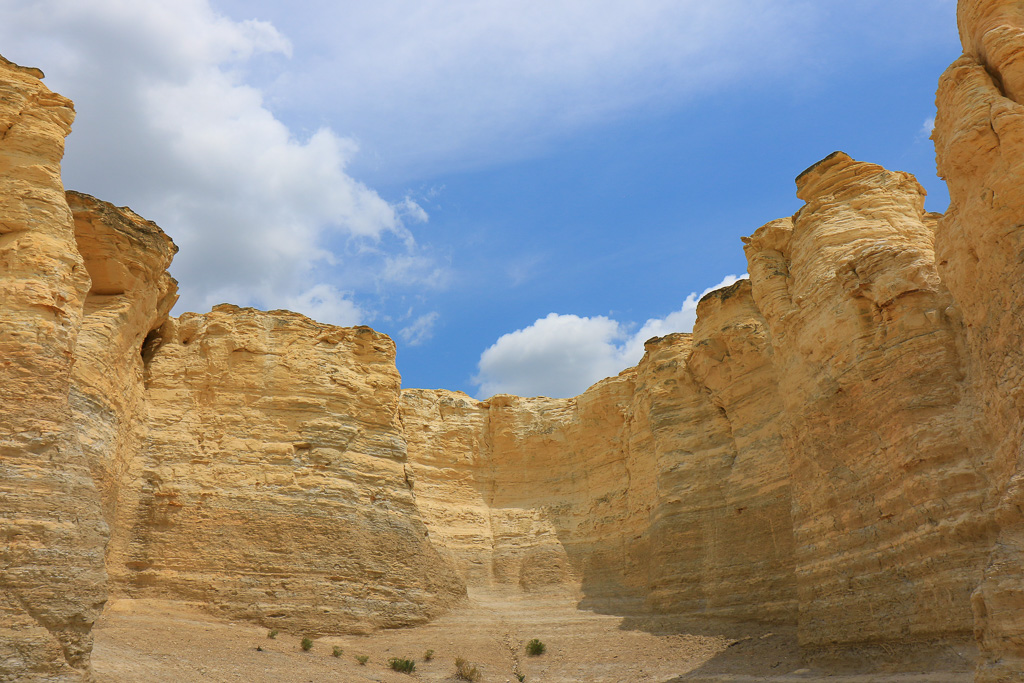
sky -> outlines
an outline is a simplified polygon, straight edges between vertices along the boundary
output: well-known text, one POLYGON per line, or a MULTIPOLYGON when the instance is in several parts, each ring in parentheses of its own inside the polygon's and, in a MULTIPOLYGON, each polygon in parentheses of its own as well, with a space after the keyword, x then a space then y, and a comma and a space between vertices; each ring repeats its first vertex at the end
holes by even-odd
POLYGON ((309 0, 1 0, 0 54, 17 63, 43 69, 48 87, 75 100, 77 115, 62 167, 66 186, 132 209, 160 225, 181 248, 170 271, 180 282, 181 298, 173 313, 208 311, 216 303, 296 310, 325 323, 369 325, 394 337, 404 387, 459 389, 481 399, 496 393, 567 397, 640 361, 647 337, 692 329, 699 295, 745 275, 741 237, 799 208, 793 178, 833 150, 916 175, 929 193, 928 210, 944 211, 949 197, 936 175, 930 133, 938 75, 959 55, 954 0, 634 0, 309 0))

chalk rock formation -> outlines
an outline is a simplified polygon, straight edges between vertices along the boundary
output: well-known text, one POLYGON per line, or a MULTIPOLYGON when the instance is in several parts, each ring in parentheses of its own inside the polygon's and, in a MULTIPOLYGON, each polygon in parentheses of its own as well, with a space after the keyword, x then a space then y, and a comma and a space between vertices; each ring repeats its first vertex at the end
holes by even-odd
POLYGON ((633 388, 633 373, 629 370, 618 377, 603 381, 575 399, 522 398, 500 394, 483 403, 462 394, 445 391, 407 390, 402 394, 402 414, 412 467, 416 475, 418 502, 435 543, 446 550, 470 585, 482 588, 509 586, 530 590, 556 588, 584 591, 587 596, 623 600, 641 596, 632 563, 638 556, 630 541, 644 532, 645 519, 632 508, 634 482, 626 446, 625 418, 633 388))
POLYGON ((311 633, 355 632, 420 623, 440 613, 465 594, 464 585, 431 545, 417 510, 398 415, 399 383, 392 340, 365 327, 346 329, 317 323, 289 311, 260 312, 222 304, 206 315, 187 314, 167 322, 152 335, 146 348, 145 388, 148 411, 145 439, 122 480, 108 566, 117 590, 130 596, 179 599, 213 608, 223 615, 311 633))
POLYGON ((786 466, 771 419, 778 414, 764 398, 775 396, 764 328, 750 297, 750 283, 746 281, 701 303, 702 324, 695 343, 685 334, 650 341, 640 366, 598 383, 574 399, 523 398, 501 395, 482 402, 448 391, 404 390, 401 409, 411 461, 416 474, 419 505, 434 541, 454 559, 469 584, 476 587, 565 588, 580 592, 582 606, 605 610, 682 612, 710 619, 795 623, 795 586, 786 466))
POLYGON ((178 248, 157 226, 130 211, 77 192, 67 192, 67 203, 73 214, 76 244, 92 282, 83 307, 83 318, 77 344, 71 391, 71 402, 80 441, 94 473, 107 523, 114 527, 121 484, 141 446, 147 412, 145 406, 143 344, 148 334, 163 325, 176 299, 177 283, 165 272, 178 248))
POLYGON ((989 460, 993 501, 988 505, 999 533, 973 601, 976 630, 982 650, 978 682, 1022 680, 1024 653, 1024 409, 1024 225, 1024 8, 1007 0, 963 0, 957 8, 964 53, 942 76, 937 97, 938 113, 934 138, 940 175, 948 182, 951 203, 940 224, 936 247, 939 273, 959 305, 965 325, 967 382, 973 411, 988 432, 983 443, 989 460))
POLYGON ((69 399, 76 345, 83 319, 83 304, 89 289, 89 276, 75 244, 74 223, 64 196, 59 163, 74 114, 71 102, 42 86, 38 70, 20 68, 0 60, 0 539, 0 679, 59 679, 87 670, 91 641, 90 629, 107 599, 103 552, 107 534, 91 469, 80 445, 69 399))
POLYGON ((968 601, 992 537, 987 525, 984 459, 962 399, 959 312, 936 273, 932 247, 937 216, 923 212, 924 193, 912 176, 857 162, 837 152, 798 177, 798 195, 807 203, 791 220, 775 221, 760 229, 747 243, 754 297, 768 322, 783 408, 782 430, 789 459, 802 644, 823 645, 857 639, 906 639, 970 632, 968 601))
POLYGON ((259 312, 223 304, 207 314, 168 318, 177 286, 166 270, 177 248, 158 228, 129 211, 62 188, 58 165, 73 115, 70 102, 41 86, 39 72, 0 61, 0 525, 0 680, 73 680, 89 677, 90 629, 109 594, 191 602, 223 615, 310 633, 354 632, 426 622, 473 591, 569 591, 587 608, 620 613, 673 613, 708 624, 763 622, 795 627, 807 656, 843 646, 979 641, 978 682, 1022 680, 1024 648, 1024 227, 1024 9, 1010 0, 962 0, 958 11, 964 53, 941 78, 935 136, 939 170, 950 186, 951 207, 942 217, 924 211, 924 192, 912 177, 834 153, 798 176, 800 212, 764 225, 744 242, 751 277, 702 299, 694 332, 650 340, 641 363, 569 400, 496 396, 482 402, 452 391, 401 390, 391 340, 367 328, 336 328, 284 311, 259 312))

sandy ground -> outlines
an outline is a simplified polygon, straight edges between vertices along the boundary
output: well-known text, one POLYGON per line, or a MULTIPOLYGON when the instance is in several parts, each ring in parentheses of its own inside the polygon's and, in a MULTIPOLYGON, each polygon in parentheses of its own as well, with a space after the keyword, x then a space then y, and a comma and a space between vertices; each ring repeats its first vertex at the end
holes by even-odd
POLYGON ((897 652, 874 652, 846 653, 823 666, 811 667, 800 661, 792 633, 752 630, 745 634, 698 633, 665 619, 659 620, 602 615, 576 609, 576 601, 567 596, 524 599, 522 595, 473 594, 468 604, 425 626, 366 635, 317 638, 310 652, 301 651, 302 633, 280 633, 272 640, 265 629, 244 623, 227 623, 177 603, 120 599, 109 604, 96 628, 93 667, 99 683, 144 682, 272 681, 281 683, 455 681, 454 659, 460 656, 478 666, 482 683, 527 681, 532 683, 597 682, 647 683, 688 682, 726 683, 828 681, 832 683, 967 683, 971 680, 969 654, 951 645, 937 646, 919 661, 897 652), (391 671, 386 664, 392 656, 416 661, 416 670, 412 675, 391 671), (548 646, 543 656, 531 657, 524 652, 525 643, 536 637, 548 646), (340 658, 331 655, 335 646, 343 649, 340 658), (355 659, 360 655, 370 657, 364 666, 355 659), (427 650, 434 650, 432 660, 423 659, 427 650))

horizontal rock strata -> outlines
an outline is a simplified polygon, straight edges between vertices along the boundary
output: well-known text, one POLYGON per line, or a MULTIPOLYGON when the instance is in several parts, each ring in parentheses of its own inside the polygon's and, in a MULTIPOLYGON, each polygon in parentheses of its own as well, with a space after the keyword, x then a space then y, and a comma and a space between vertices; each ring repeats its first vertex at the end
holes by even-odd
POLYGON ((169 316, 177 286, 166 270, 177 248, 159 228, 130 211, 62 188, 58 166, 73 115, 71 103, 42 86, 40 72, 0 61, 0 530, 0 680, 88 680, 91 629, 109 595, 184 601, 223 615, 314 635, 422 624, 476 591, 572 593, 581 607, 620 614, 673 614, 709 631, 752 622, 795 628, 806 658, 840 650, 978 640, 978 682, 1019 680, 1024 667, 1024 223, 1024 9, 1009 0, 961 0, 958 13, 964 52, 941 79, 935 135, 938 166, 951 191, 946 215, 925 212, 923 190, 913 177, 834 153, 797 177, 797 194, 805 204, 794 216, 767 223, 744 242, 751 277, 701 299, 695 330, 650 340, 641 363, 569 400, 498 395, 482 402, 457 392, 401 389, 392 340, 365 327, 337 328, 285 311, 263 312, 223 305, 204 315, 169 316))
POLYGON ((355 632, 420 623, 438 614, 465 594, 464 585, 431 545, 417 509, 398 416, 399 381, 392 340, 365 327, 346 329, 317 323, 290 311, 261 312, 222 304, 207 315, 188 314, 165 323, 150 339, 145 370, 145 388, 148 411, 146 436, 121 489, 108 566, 119 591, 135 597, 168 597, 203 604, 230 618, 248 618, 264 624, 314 633, 355 632))

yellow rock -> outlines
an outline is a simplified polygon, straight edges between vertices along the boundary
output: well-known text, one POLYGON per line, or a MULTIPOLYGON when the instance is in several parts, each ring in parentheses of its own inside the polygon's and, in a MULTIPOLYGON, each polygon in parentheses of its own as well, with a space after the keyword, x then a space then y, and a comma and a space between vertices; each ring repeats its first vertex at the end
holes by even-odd
POLYGON ((170 598, 199 604, 219 614, 310 634, 357 632, 421 623, 443 611, 466 594, 464 584, 430 543, 416 505, 398 413, 399 383, 392 340, 365 327, 343 328, 320 324, 288 311, 261 312, 222 304, 206 315, 188 314, 165 323, 153 336, 145 371, 146 435, 121 484, 108 566, 117 591, 133 597, 170 598))
POLYGON ((977 466, 988 479, 988 497, 983 503, 997 534, 981 580, 973 596, 975 626, 982 652, 976 680, 980 683, 1019 680, 1024 667, 1024 502, 1021 426, 1024 422, 1024 266, 1024 218, 1024 106, 1024 12, 1019 3, 1006 0, 964 1, 959 4, 958 18, 964 55, 950 66, 940 80, 934 138, 939 172, 950 188, 950 207, 940 222, 936 245, 939 273, 957 303, 958 314, 962 316, 965 351, 965 384, 983 455, 977 466))
POLYGON ((875 645, 962 642, 978 636, 978 682, 1018 680, 1024 663, 1024 146, 1024 8, 1008 0, 962 0, 958 12, 964 54, 941 77, 935 138, 939 171, 950 187, 951 205, 944 217, 924 212, 924 192, 913 177, 834 153, 798 176, 797 195, 806 203, 794 216, 767 223, 744 241, 751 278, 704 297, 693 332, 649 340, 641 363, 569 400, 498 395, 482 402, 453 391, 401 390, 392 340, 367 328, 335 328, 286 311, 261 312, 222 304, 208 314, 168 318, 177 286, 166 270, 177 248, 153 223, 88 196, 63 191, 58 166, 73 115, 71 103, 42 86, 39 72, 0 60, 0 526, 0 680, 87 680, 92 627, 110 591, 117 596, 192 603, 217 614, 316 636, 424 623, 476 591, 571 594, 584 607, 611 613, 670 613, 703 625, 770 623, 796 629, 805 656, 875 645))
POLYGON ((23 69, 3 60, 0 64, 0 540, 0 680, 75 680, 88 671, 92 624, 99 615, 107 596, 103 551, 108 536, 89 463, 81 447, 69 399, 71 375, 90 279, 76 246, 72 215, 64 196, 59 163, 74 114, 71 102, 43 87, 37 70, 23 69))

